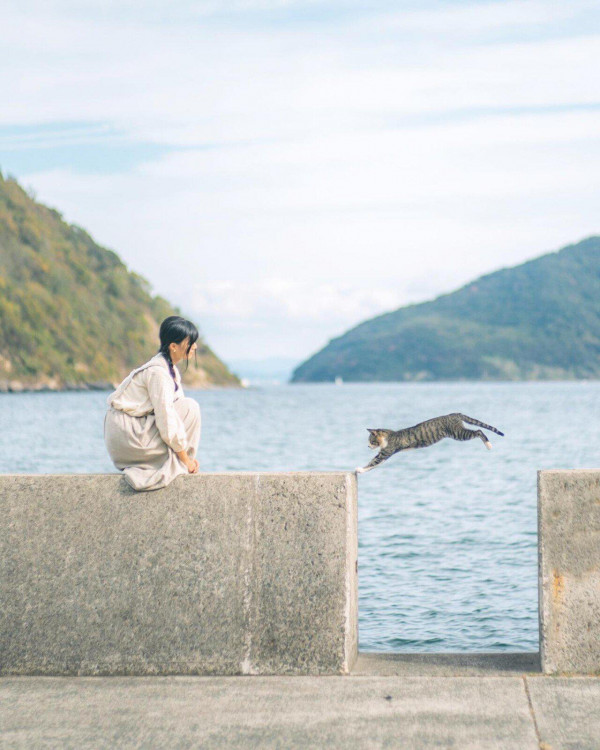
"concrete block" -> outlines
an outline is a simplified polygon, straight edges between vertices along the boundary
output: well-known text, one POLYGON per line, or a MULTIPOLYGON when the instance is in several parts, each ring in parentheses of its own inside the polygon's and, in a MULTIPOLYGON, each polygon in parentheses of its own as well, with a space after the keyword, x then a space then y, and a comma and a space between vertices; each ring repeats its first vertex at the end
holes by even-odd
POLYGON ((551 674, 600 674, 600 470, 556 470, 538 472, 540 650, 542 671, 551 674))
POLYGON ((232 674, 332 674, 349 672, 357 655, 357 492, 355 475, 340 472, 200 474, 181 477, 164 490, 135 494, 120 475, 0 475, 0 674, 77 675, 232 674))

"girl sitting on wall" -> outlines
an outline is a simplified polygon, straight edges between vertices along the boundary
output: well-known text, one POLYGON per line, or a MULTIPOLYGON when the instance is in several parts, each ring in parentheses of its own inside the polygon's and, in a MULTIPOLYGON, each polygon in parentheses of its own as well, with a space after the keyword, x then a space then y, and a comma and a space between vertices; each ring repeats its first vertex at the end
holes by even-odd
POLYGON ((195 325, 179 316, 169 316, 160 325, 160 348, 157 354, 140 367, 132 371, 107 399, 108 409, 104 424, 104 436, 109 455, 117 468, 123 471, 127 482, 137 491, 154 490, 165 487, 179 475, 198 472, 199 464, 195 457, 200 439, 201 423, 199 404, 192 398, 184 397, 180 374, 175 365, 196 350, 199 333, 195 325))

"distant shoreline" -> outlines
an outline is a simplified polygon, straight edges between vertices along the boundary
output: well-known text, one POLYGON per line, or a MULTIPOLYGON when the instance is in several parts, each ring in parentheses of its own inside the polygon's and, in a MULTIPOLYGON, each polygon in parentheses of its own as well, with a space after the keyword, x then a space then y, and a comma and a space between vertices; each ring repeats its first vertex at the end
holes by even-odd
MULTIPOLYGON (((285 386, 330 386, 334 387, 347 386, 391 386, 395 385, 410 386, 451 385, 496 385, 519 384, 599 383, 600 378, 565 378, 563 379, 543 379, 499 380, 486 379, 438 380, 419 381, 415 380, 393 381, 346 381, 342 384, 337 384, 332 381, 316 381, 260 382, 237 385, 233 384, 190 385, 184 383, 184 387, 188 391, 200 390, 205 391, 222 389, 231 390, 251 390, 268 386, 280 387, 285 386)), ((0 394, 37 393, 94 392, 111 392, 119 385, 101 381, 78 384, 70 384, 57 387, 47 384, 27 385, 14 381, 10 383, 0 381, 0 394)))
POLYGON ((111 383, 107 381, 98 381, 86 383, 70 383, 59 385, 51 382, 28 384, 18 381, 0 381, 0 393, 51 392, 74 391, 93 391, 114 390, 115 386, 111 383))
MULTIPOLYGON (((71 383, 58 386, 46 383, 38 384, 25 384, 19 381, 5 381, 0 383, 0 394, 35 393, 49 393, 102 391, 109 392, 113 391, 117 387, 118 383, 111 383, 107 381, 98 381, 86 383, 71 383)), ((213 390, 218 388, 235 389, 240 389, 244 386, 233 384, 188 385, 184 383, 184 387, 188 390, 213 390)))

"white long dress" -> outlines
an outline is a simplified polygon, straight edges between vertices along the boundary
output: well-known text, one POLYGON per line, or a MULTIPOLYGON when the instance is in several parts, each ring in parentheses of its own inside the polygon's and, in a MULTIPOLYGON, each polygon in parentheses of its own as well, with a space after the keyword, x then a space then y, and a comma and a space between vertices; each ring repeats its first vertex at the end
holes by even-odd
POLYGON ((126 480, 137 491, 155 490, 165 487, 178 476, 189 472, 175 453, 185 450, 192 459, 196 457, 201 431, 201 418, 199 404, 193 399, 184 396, 179 372, 176 367, 177 391, 166 360, 160 352, 139 368, 134 369, 107 399, 108 410, 104 421, 104 437, 108 452, 116 468, 123 471, 126 480))

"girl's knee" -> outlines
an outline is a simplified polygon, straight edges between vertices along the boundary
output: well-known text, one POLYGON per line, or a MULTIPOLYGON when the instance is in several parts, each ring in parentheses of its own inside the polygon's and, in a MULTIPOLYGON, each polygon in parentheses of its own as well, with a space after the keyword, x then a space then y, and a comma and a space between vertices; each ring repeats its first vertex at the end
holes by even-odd
POLYGON ((183 418, 186 425, 190 426, 200 423, 200 407, 197 401, 192 398, 185 397, 177 402, 181 404, 180 409, 180 413, 183 418))
POLYGON ((176 400, 174 404, 180 408, 181 410, 190 412, 199 413, 200 408, 198 402, 194 399, 190 397, 186 397, 176 400))
POLYGON ((188 408, 194 413, 198 415, 199 415, 200 411, 200 407, 198 402, 194 399, 189 397, 185 397, 184 400, 186 403, 188 408))

